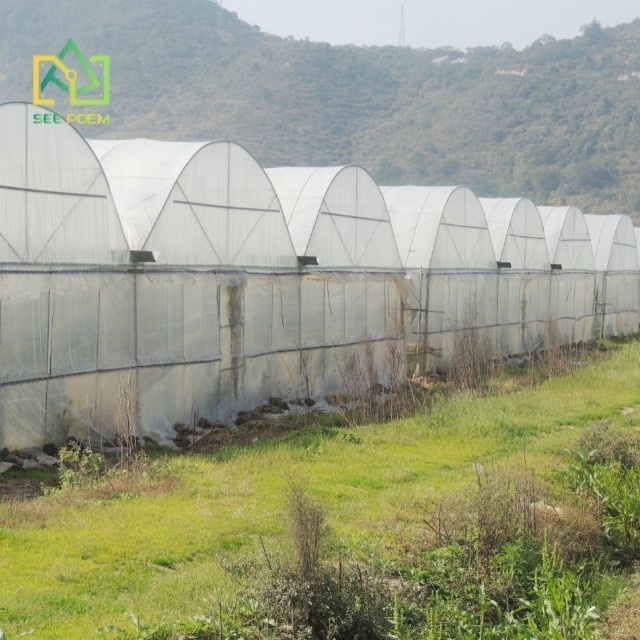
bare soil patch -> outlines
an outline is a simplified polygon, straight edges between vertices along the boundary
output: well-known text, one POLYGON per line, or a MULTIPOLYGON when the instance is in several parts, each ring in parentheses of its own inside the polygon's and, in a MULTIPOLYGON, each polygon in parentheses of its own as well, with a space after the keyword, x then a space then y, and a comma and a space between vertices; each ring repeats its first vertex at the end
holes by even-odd
POLYGON ((55 472, 48 472, 44 475, 52 477, 34 477, 32 474, 21 471, 17 471, 14 473, 7 473, 5 477, 0 475, 0 501, 17 501, 33 499, 44 494, 44 486, 53 483, 55 476, 55 472), (25 476, 20 478, 17 474, 25 476))
POLYGON ((305 421, 302 416, 298 421, 280 419, 251 421, 241 425, 213 431, 203 436, 187 449, 186 453, 196 453, 201 454, 212 453, 228 446, 250 446, 266 440, 274 441, 305 428, 305 421))

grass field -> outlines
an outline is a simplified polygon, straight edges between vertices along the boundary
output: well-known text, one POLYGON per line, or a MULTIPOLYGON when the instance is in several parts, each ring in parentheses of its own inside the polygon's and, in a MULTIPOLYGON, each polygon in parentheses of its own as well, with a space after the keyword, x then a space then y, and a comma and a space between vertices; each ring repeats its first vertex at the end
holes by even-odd
POLYGON ((399 538, 420 536, 425 503, 476 481, 474 464, 485 468, 525 466, 543 475, 552 469, 583 428, 605 419, 616 429, 639 429, 640 413, 640 343, 632 342, 569 376, 517 392, 487 397, 462 394, 437 400, 431 410, 404 421, 345 429, 331 427, 327 418, 308 416, 308 427, 279 440, 195 455, 165 454, 153 459, 147 474, 112 486, 68 488, 26 502, 0 502, 0 626, 10 640, 30 630, 34 639, 113 637, 110 626, 133 630, 129 614, 150 625, 210 613, 223 603, 230 603, 251 575, 241 567, 266 562, 266 555, 278 556, 284 544, 283 512, 286 488, 300 482, 325 507, 335 546, 350 554, 389 554, 399 538))

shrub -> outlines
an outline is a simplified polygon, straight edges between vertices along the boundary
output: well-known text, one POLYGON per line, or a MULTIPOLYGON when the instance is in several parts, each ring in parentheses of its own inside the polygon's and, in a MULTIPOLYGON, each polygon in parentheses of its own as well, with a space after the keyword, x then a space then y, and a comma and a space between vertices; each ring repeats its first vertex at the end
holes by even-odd
POLYGON ((590 457, 585 456, 578 451, 569 452, 569 461, 563 466, 561 474, 566 484, 577 494, 591 501, 602 522, 605 540, 614 559, 626 565, 640 559, 640 466, 629 468, 616 460, 600 463, 593 463, 590 457))
POLYGON ((487 340, 482 337, 478 328, 473 325, 467 328, 457 329, 451 339, 451 355, 448 370, 448 378, 455 389, 467 391, 481 391, 487 387, 491 368, 491 351, 487 340))
POLYGON ((60 449, 59 456, 61 463, 59 473, 59 481, 62 488, 85 485, 94 483, 107 472, 107 468, 106 461, 102 453, 95 452, 89 448, 85 448, 79 442, 70 442, 67 447, 60 449))
POLYGON ((292 558, 281 566, 274 567, 265 585, 258 588, 255 599, 263 611, 271 627, 275 628, 277 637, 309 638, 326 640, 377 639, 387 638, 390 625, 387 611, 392 598, 391 592, 376 573, 353 563, 330 563, 326 557, 329 530, 326 524, 324 509, 299 484, 292 484, 287 491, 287 506, 285 515, 292 553, 292 558))
POLYGON ((336 567, 325 564, 317 570, 311 582, 301 581, 299 575, 282 569, 275 571, 263 597, 270 618, 279 631, 278 636, 289 635, 298 638, 309 638, 320 640, 353 640, 358 639, 375 640, 387 638, 391 626, 388 611, 393 598, 391 591, 376 574, 356 564, 340 564, 336 567))
POLYGON ((323 508, 311 498, 302 486, 294 484, 289 487, 287 498, 287 524, 292 545, 295 551, 294 565, 298 581, 306 583, 313 582, 320 569, 322 555, 328 532, 323 508))
POLYGON ((592 465, 616 462, 629 469, 638 465, 638 440, 628 433, 612 432, 608 421, 602 421, 585 430, 576 442, 575 450, 587 459, 592 465))

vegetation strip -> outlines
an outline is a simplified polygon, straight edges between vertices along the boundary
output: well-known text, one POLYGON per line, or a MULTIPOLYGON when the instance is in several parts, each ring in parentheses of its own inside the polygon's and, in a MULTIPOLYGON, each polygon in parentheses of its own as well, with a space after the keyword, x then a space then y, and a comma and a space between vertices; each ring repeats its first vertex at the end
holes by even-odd
POLYGON ((150 452, 105 476, 68 477, 65 487, 29 501, 0 503, 0 555, 4 579, 0 585, 0 625, 9 639, 32 629, 37 638, 143 638, 294 637, 354 637, 351 622, 368 632, 360 637, 553 638, 570 629, 575 638, 591 638, 597 618, 620 591, 621 573, 638 554, 637 473, 635 435, 639 414, 640 344, 633 342, 567 376, 496 396, 497 381, 480 395, 442 391, 412 418, 342 430, 335 415, 296 417, 309 424, 277 441, 266 440, 190 455, 150 452), (295 530, 295 522, 319 525, 295 530), (305 549, 317 549, 303 562, 305 549), (615 487, 625 487, 624 500, 615 487))

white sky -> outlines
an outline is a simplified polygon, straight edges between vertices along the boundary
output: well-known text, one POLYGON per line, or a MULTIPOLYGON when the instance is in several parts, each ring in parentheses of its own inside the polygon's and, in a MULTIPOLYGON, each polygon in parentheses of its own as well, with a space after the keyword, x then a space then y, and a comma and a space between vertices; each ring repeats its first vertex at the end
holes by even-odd
MULTIPOLYGON (((640 3, 636 0, 438 0, 404 0, 404 33, 406 46, 434 48, 442 46, 453 46, 464 49, 479 46, 498 46, 508 41, 517 49, 522 49, 544 34, 549 34, 558 39, 572 38, 580 34, 580 27, 596 18, 605 27, 630 22, 640 16, 640 3)), ((237 13, 240 18, 250 24, 260 26, 263 31, 285 37, 290 36, 335 44, 378 45, 395 45, 399 43, 402 0, 218 0, 224 8, 237 13)))

